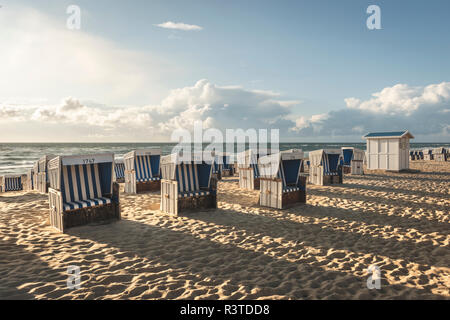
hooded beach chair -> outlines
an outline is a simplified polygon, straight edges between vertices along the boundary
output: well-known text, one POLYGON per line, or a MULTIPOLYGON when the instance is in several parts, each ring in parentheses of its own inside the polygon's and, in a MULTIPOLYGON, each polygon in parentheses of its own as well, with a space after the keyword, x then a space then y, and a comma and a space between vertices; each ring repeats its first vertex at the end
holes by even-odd
MULTIPOLYGON (((433 157, 435 161, 447 161, 447 150, 443 147, 436 147, 438 148, 433 148, 432 151, 433 157)), ((449 158, 450 160, 450 157, 449 158)))
POLYGON ((258 165, 260 169, 260 205, 275 208, 282 209, 297 203, 306 203, 306 176, 300 174, 304 156, 303 151, 299 149, 292 149, 286 151, 262 157, 258 160, 258 165))
POLYGON ((341 153, 341 149, 322 149, 309 152, 310 166, 309 177, 309 181, 313 184, 320 185, 337 184, 343 182, 342 175, 342 166, 340 165, 341 153))
POLYGON ((116 182, 121 183, 125 182, 125 165, 123 160, 117 160, 117 159, 115 160, 114 173, 115 173, 114 180, 116 182))
POLYGON ((48 162, 52 159, 56 157, 55 155, 46 155, 42 157, 42 158, 38 160, 37 165, 37 178, 35 182, 36 184, 36 189, 41 193, 47 193, 48 191, 49 184, 48 169, 48 162))
POLYGON ((227 176, 225 177, 233 176, 234 174, 234 164, 229 155, 225 153, 221 155, 222 161, 222 165, 221 163, 222 168, 221 173, 222 171, 222 176, 227 176))
POLYGON ((6 175, 2 177, 0 185, 0 191, 3 192, 15 191, 19 191, 23 190, 22 177, 21 175, 6 175))
POLYGON ((50 179, 49 197, 50 209, 50 222, 52 226, 63 232, 67 229, 72 227, 84 225, 94 222, 116 219, 120 219, 119 188, 118 184, 113 182, 114 158, 114 154, 96 154, 94 155, 68 156, 59 156, 49 161, 48 166, 48 171, 50 179))
POLYGON ((135 194, 147 191, 160 191, 160 168, 161 148, 151 148, 149 149, 141 149, 132 151, 124 155, 125 171, 125 192, 128 193, 135 194))
POLYGON ((363 174, 363 163, 365 155, 364 151, 360 149, 351 147, 342 147, 341 163, 343 169, 343 173, 356 174, 363 174))
POLYGON ((214 158, 213 172, 213 176, 217 178, 219 181, 224 176, 228 177, 234 175, 234 163, 232 163, 229 155, 225 153, 216 154, 214 158))
POLYGON ((243 152, 242 152, 237 155, 237 160, 239 171, 239 187, 244 189, 251 190, 260 190, 260 172, 258 166, 258 159, 262 156, 270 155, 272 152, 265 149, 257 150, 249 149, 243 152))
POLYGON ((217 200, 216 196, 217 180, 212 177, 212 169, 213 165, 212 161, 209 163, 203 160, 201 153, 193 153, 189 159, 182 159, 179 154, 175 153, 167 156, 161 157, 161 174, 162 178, 161 183, 161 211, 177 215, 184 211, 212 208, 217 208, 217 200))
POLYGON ((424 160, 428 161, 433 160, 434 160, 433 153, 433 149, 429 148, 424 148, 422 151, 424 155, 424 160))

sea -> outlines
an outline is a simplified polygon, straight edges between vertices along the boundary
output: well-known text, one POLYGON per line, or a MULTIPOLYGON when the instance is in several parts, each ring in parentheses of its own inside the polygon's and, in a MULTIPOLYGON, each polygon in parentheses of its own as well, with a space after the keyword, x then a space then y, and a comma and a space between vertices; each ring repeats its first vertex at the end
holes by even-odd
MULTIPOLYGON (((163 155, 170 154, 176 144, 174 143, 0 143, 0 175, 11 174, 25 174, 32 165, 43 156, 48 154, 57 155, 68 155, 108 153, 114 153, 116 158, 121 158, 126 153, 132 150, 144 148, 160 147, 163 155)), ((309 151, 320 149, 348 147, 354 147, 366 150, 366 143, 279 143, 280 150, 297 149, 302 149, 307 157, 309 151)), ((450 143, 410 143, 410 149, 420 149, 428 147, 432 148, 441 146, 450 148, 450 143)), ((235 144, 235 153, 239 147, 235 144)), ((224 146, 223 150, 227 151, 224 146)), ((204 147, 208 146, 205 143, 204 147)))

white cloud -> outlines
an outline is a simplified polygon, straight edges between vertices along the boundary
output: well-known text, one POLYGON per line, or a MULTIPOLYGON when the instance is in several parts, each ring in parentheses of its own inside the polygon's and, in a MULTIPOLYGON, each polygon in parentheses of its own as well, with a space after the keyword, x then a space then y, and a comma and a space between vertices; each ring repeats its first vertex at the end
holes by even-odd
MULTIPOLYGON (((293 122, 287 119, 296 103, 295 101, 279 99, 279 94, 271 91, 253 90, 247 90, 238 86, 218 86, 204 79, 199 81, 193 86, 172 90, 168 96, 157 105, 120 107, 109 107, 89 102, 82 102, 73 98, 67 98, 60 104, 53 106, 36 106, 28 109, 26 118, 27 126, 37 125, 40 131, 47 126, 63 126, 65 131, 68 128, 78 128, 81 136, 86 131, 85 139, 110 136, 110 131, 115 130, 115 136, 110 137, 115 141, 133 140, 142 141, 156 140, 161 141, 168 140, 172 131, 179 128, 192 129, 194 122, 199 120, 203 122, 204 128, 213 127, 223 130, 227 128, 276 128, 293 126, 293 122)), ((0 121, 8 122, 5 118, 0 121)))
POLYGON ((387 99, 382 93, 375 94, 381 106, 383 102, 389 99, 391 108, 380 107, 368 110, 357 106, 366 105, 369 100, 373 107, 377 104, 372 99, 361 101, 347 100, 347 108, 309 116, 297 116, 301 106, 301 101, 284 100, 278 92, 246 89, 240 86, 220 86, 204 79, 198 81, 192 86, 172 90, 159 104, 143 106, 112 107, 96 103, 68 98, 58 105, 15 106, 0 104, 0 123, 14 131, 18 127, 16 135, 28 133, 29 137, 45 140, 80 141, 100 140, 105 141, 168 141, 173 130, 181 128, 191 130, 195 121, 202 121, 205 128, 231 129, 242 128, 269 129, 273 128, 280 129, 281 140, 293 140, 297 141, 316 140, 328 141, 353 139, 358 141, 365 132, 375 130, 387 130, 408 129, 417 137, 422 137, 422 141, 427 140, 446 139, 450 138, 450 97, 447 92, 449 84, 445 83, 409 90, 404 85, 382 89, 391 98, 387 99), (399 111, 407 108, 403 104, 411 105, 411 100, 420 101, 413 110, 408 113, 399 111), (10 120, 15 120, 15 125, 10 124, 10 120), (23 126, 16 124, 22 122, 23 126))
POLYGON ((450 116, 448 112, 450 104, 450 82, 444 82, 437 84, 433 84, 423 87, 411 87, 405 84, 399 84, 385 88, 379 92, 372 94, 373 98, 364 101, 354 98, 344 99, 348 108, 329 112, 325 115, 317 115, 309 118, 299 117, 293 130, 302 136, 341 137, 355 136, 356 133, 363 133, 376 130, 392 130, 409 129, 414 135, 430 136, 430 139, 450 137, 450 116))
POLYGON ((168 21, 163 23, 154 25, 161 28, 178 30, 187 31, 199 31, 204 29, 200 26, 196 25, 187 24, 180 22, 177 23, 177 22, 168 21))
POLYGON ((349 98, 345 99, 348 108, 368 111, 373 113, 384 114, 403 114, 410 115, 416 111, 422 106, 427 105, 435 105, 444 102, 449 102, 450 98, 450 82, 445 82, 438 84, 434 84, 424 87, 411 87, 406 84, 399 84, 385 88, 381 91, 373 94, 374 98, 364 101, 354 98, 349 98))

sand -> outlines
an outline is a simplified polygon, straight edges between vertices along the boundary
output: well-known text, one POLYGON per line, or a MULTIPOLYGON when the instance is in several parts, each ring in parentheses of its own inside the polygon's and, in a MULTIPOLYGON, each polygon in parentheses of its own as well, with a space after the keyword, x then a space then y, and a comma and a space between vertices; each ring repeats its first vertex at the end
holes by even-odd
POLYGON ((258 192, 239 190, 237 178, 226 178, 219 183, 218 209, 193 213, 180 218, 159 212, 159 194, 122 195, 122 220, 114 223, 87 226, 69 229, 67 234, 60 234, 48 225, 48 197, 34 192, 13 192, 0 195, 0 299, 278 299, 450 299, 450 163, 421 162, 412 162, 411 168, 423 170, 419 173, 389 173, 344 177, 345 184, 338 186, 308 186, 307 204, 284 210, 279 210, 257 206, 258 192), (67 289, 67 267, 71 265, 79 266, 81 271, 81 289, 67 289), (381 288, 369 290, 366 284, 369 265, 377 265, 381 271, 381 288))

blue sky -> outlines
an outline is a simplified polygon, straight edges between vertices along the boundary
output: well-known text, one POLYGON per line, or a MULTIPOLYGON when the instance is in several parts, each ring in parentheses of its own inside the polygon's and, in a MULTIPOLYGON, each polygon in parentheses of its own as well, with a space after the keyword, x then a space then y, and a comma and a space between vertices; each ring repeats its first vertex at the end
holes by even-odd
MULTIPOLYGON (((83 76, 71 71, 74 80, 51 71, 52 77, 29 76, 30 66, 25 70, 9 68, 21 80, 11 81, 0 89, 0 104, 6 112, 14 106, 47 108, 51 106, 63 108, 69 96, 86 108, 109 109, 146 107, 152 120, 142 126, 150 125, 154 131, 163 132, 154 122, 174 120, 170 116, 152 117, 152 113, 170 99, 179 101, 172 90, 192 89, 202 79, 208 79, 208 85, 216 87, 212 101, 196 101, 196 106, 202 103, 228 105, 227 94, 233 95, 233 102, 238 96, 268 92, 275 94, 269 98, 253 97, 263 105, 275 99, 282 101, 281 105, 271 106, 276 125, 281 126, 287 140, 358 140, 366 130, 387 129, 381 114, 397 116, 390 126, 402 125, 414 132, 419 113, 403 116, 399 110, 406 110, 404 94, 408 103, 419 103, 415 111, 427 114, 423 109, 435 111, 436 131, 424 130, 415 135, 427 140, 449 141, 448 135, 450 119, 447 81, 450 73, 450 32, 450 1, 349 1, 128 1, 17 1, 2 0, 0 16, 12 13, 10 18, 28 9, 37 22, 32 29, 25 23, 10 27, 23 30, 18 36, 36 33, 36 40, 25 40, 21 43, 41 42, 39 26, 49 23, 43 34, 49 36, 41 46, 65 53, 70 65, 82 58, 71 59, 71 47, 60 48, 67 42, 80 43, 86 48, 83 65, 87 69, 73 67, 89 75, 92 65, 116 71, 103 76, 117 82, 109 83, 110 91, 101 77, 83 80, 83 76), (341 111, 348 117, 348 97, 361 100, 352 109, 360 113, 358 122, 369 112, 369 121, 351 132, 321 132, 320 128, 341 119, 333 113, 341 111), (65 31, 66 7, 75 3, 81 8, 81 31, 65 31), (367 7, 373 3, 381 8, 381 30, 370 30, 366 27, 367 7), (203 30, 189 31, 168 29, 155 26, 168 21, 200 26, 203 30), (371 101, 373 94, 387 89, 388 98, 401 97, 390 103, 395 111, 382 109, 383 102, 371 101), (429 86, 440 85, 437 99, 420 100, 429 86), (35 80, 19 88, 28 77, 35 80), (95 58, 87 65, 86 56, 95 58), (280 115, 275 112, 278 107, 284 110, 280 115), (290 109, 287 113, 283 108, 287 103, 290 109), (36 86, 37 79, 44 79, 36 86), (52 40, 53 31, 57 36, 52 40)), ((213 123, 218 122, 214 108, 192 117, 213 123)), ((103 127, 90 129, 98 133, 81 139, 110 140, 103 127)), ((49 58, 49 67, 62 70, 67 64, 61 62, 61 68, 57 63, 61 57, 49 58)), ((181 106, 170 106, 172 116, 186 117, 181 106)), ((18 134, 10 140, 26 140, 35 135, 31 131, 18 134)), ((31 127, 41 119, 34 109, 31 127)), ((0 49, 10 48, 12 44, 3 38, 0 49)), ((59 131, 57 124, 48 124, 50 133, 59 131)), ((249 120, 249 126, 262 126, 267 118, 255 123, 249 120)), ((115 137, 120 140, 135 140, 138 136, 115 137)), ((36 59, 37 49, 32 46, 28 52, 36 59)), ((34 65, 25 53, 21 53, 30 64, 34 65)), ((244 102, 236 110, 248 108, 244 102)), ((46 73, 44 67, 35 73, 46 73)), ((156 135, 143 137, 146 141, 156 135)), ((13 52, 22 52, 22 46, 13 52)))

